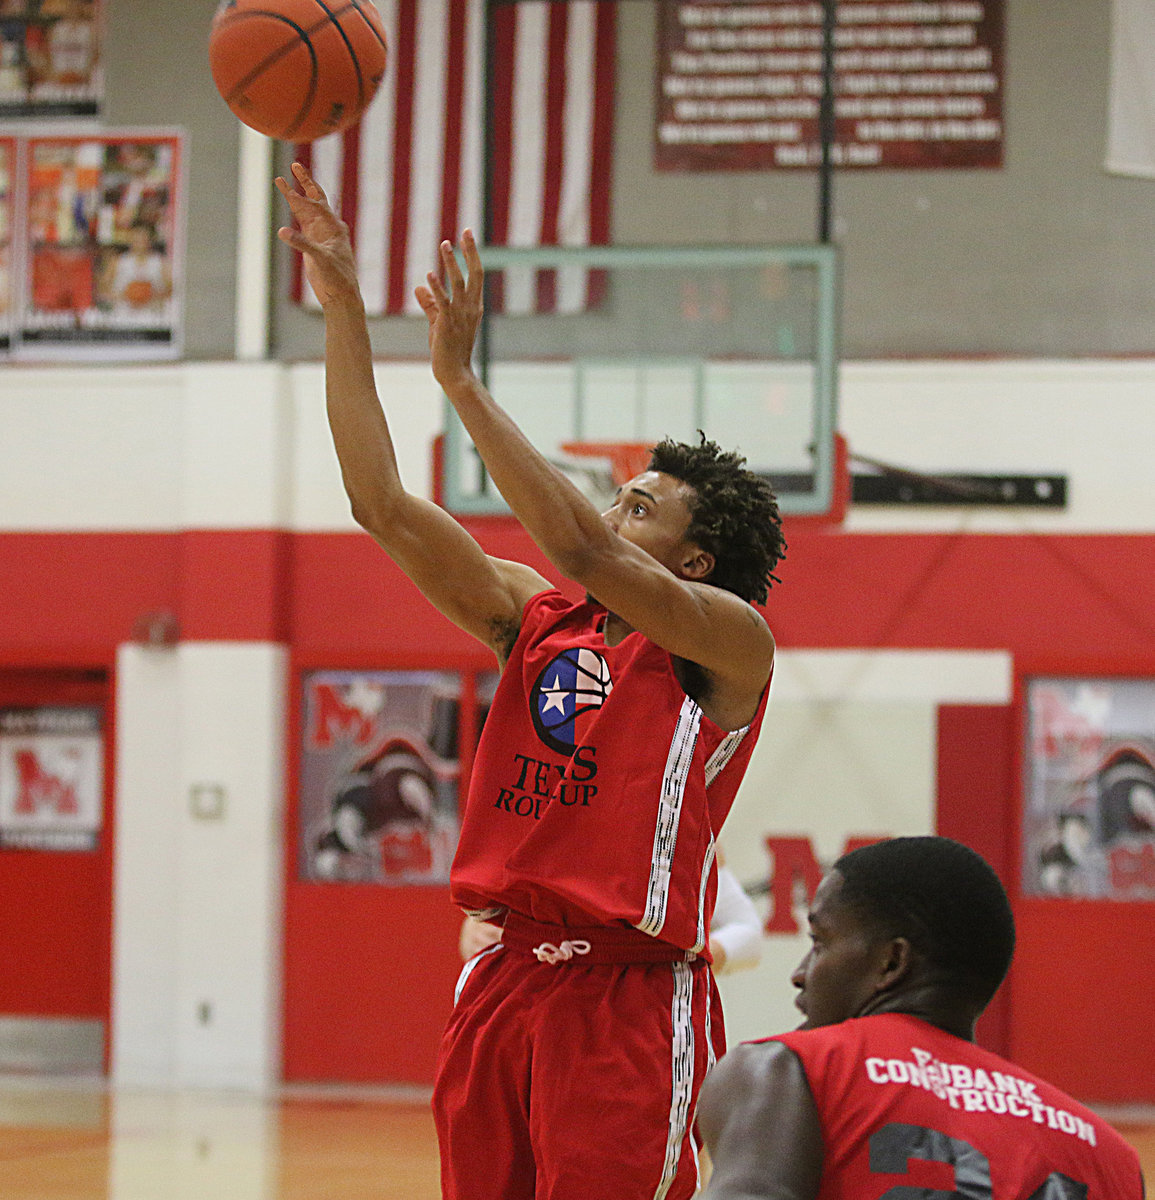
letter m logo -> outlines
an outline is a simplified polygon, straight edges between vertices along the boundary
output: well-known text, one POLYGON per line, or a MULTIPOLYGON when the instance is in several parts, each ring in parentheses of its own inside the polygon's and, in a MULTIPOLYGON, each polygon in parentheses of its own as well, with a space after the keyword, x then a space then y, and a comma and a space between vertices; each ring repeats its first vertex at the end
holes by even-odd
POLYGON ((48 769, 34 749, 18 749, 14 756, 18 785, 14 808, 17 815, 33 815, 45 810, 60 816, 75 816, 78 811, 76 781, 67 777, 69 773, 58 768, 68 768, 72 757, 65 752, 60 758, 57 772, 48 769))
POLYGON ((349 703, 345 694, 347 689, 338 685, 316 681, 310 684, 308 714, 308 737, 313 749, 328 749, 337 740, 365 746, 372 740, 377 728, 376 714, 366 715, 362 707, 349 703))
MULTIPOLYGON (((824 870, 816 855, 812 841, 808 836, 768 836, 765 841, 772 863, 768 889, 771 897, 771 909, 765 928, 766 933, 794 934, 799 932, 800 926, 795 914, 795 904, 809 904, 823 876, 824 870)), ((843 853, 884 839, 880 836, 848 836, 843 853)))

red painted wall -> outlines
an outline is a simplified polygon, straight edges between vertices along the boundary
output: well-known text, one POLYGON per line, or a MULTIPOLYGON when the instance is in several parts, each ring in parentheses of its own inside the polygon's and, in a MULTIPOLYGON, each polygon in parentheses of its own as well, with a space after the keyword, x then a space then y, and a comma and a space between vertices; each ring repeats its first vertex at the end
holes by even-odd
MULTIPOLYGON (((181 534, 0 534, 0 581, 6 612, 0 632, 0 663, 111 659, 142 613, 168 607, 179 616, 183 637, 243 640, 282 636, 303 653, 376 653, 416 645, 423 653, 472 653, 471 641, 433 612, 363 533, 290 535, 271 531, 194 531, 181 534)), ((796 532, 766 610, 780 645, 789 648, 987 648, 1072 664, 1105 659, 1155 670, 1155 536, 1123 535, 860 534, 796 532)), ((506 520, 465 522, 492 553, 531 562, 549 576, 554 574, 525 535, 506 520)))
MULTIPOLYGON (((488 656, 420 599, 367 536, 358 533, 293 535, 270 531, 195 531, 179 534, 0 534, 0 586, 6 617, 0 628, 0 666, 113 665, 116 645, 130 638, 140 615, 167 608, 177 616, 184 638, 287 641, 297 668, 414 665, 489 666, 488 656)), ((1049 671, 1112 671, 1155 676, 1155 535, 850 534, 798 528, 788 529, 790 551, 766 611, 782 648, 913 648, 1000 649, 1049 671)), ((289 882, 286 925, 285 1071, 288 1078, 427 1079, 456 967, 456 917, 443 891, 374 889, 289 882), (403 1006, 423 1019, 397 1038, 386 1067, 366 1049, 389 1037, 389 1020, 403 1006)), ((1111 1097, 1142 1077, 1143 1097, 1151 1100, 1155 1070, 1111 1072, 1113 1060, 1089 1033, 1117 1027, 1153 1042, 1126 1007, 1152 993, 1135 975, 1137 957, 1119 951, 1150 944, 1150 905, 1115 906, 1109 922, 1095 905, 1073 912, 1057 902, 1020 904, 1020 950, 1003 1031, 1017 1057, 1083 1095, 1111 1097), (1082 994, 1089 987, 1110 998, 1120 1022, 1082 994), (1069 1050, 1081 1037, 1089 1052, 1081 1065, 1069 1050), (1055 951, 1058 944, 1074 947, 1079 958, 1055 951)), ((1006 797, 1018 804, 1017 772, 1004 784, 1018 720, 981 711, 945 713, 940 727, 941 825, 991 853, 1007 827, 1006 797)), ((524 534, 508 520, 466 522, 492 554, 527 560, 552 575, 524 534)), ((0 902, 9 913, 20 892, 0 885, 0 902)), ((290 821, 285 849, 290 856, 295 827, 290 821)))
POLYGON ((103 828, 95 852, 58 852, 0 848, 0 964, 0 1016, 99 1019, 107 1026, 110 1010, 113 821, 112 790, 112 710, 108 678, 103 670, 0 669, 0 706, 93 705, 103 707, 105 744, 103 828))
MULTIPOLYGON (((1009 883, 1017 877, 1014 859, 1014 840, 1016 793, 1014 778, 1014 748, 1015 724, 1010 706, 943 706, 939 708, 937 728, 937 757, 936 832, 966 844, 983 855, 1003 880, 1009 883)), ((1007 979, 975 1028, 978 1042, 996 1053, 1010 1055, 1012 1038, 1011 983, 1007 979)))
POLYGON ((1093 1102, 1155 1101, 1155 904, 1023 898, 1017 903, 1018 947, 1011 987, 1011 1057, 1082 1100, 1093 1102))

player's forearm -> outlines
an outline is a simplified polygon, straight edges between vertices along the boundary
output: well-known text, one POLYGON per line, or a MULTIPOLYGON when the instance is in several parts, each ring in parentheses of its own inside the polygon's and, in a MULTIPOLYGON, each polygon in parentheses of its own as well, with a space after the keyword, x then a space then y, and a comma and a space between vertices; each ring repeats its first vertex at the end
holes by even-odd
POLYGON ((325 355, 327 415, 345 486, 356 521, 376 533, 387 521, 389 512, 404 493, 388 426, 376 389, 369 336, 360 296, 353 296, 327 305, 325 355))
POLYGON ((507 413, 498 405, 472 373, 466 373, 441 383, 472 439, 491 478, 517 518, 552 564, 568 578, 581 582, 589 564, 610 548, 613 538, 597 510, 578 488, 537 450, 507 413))

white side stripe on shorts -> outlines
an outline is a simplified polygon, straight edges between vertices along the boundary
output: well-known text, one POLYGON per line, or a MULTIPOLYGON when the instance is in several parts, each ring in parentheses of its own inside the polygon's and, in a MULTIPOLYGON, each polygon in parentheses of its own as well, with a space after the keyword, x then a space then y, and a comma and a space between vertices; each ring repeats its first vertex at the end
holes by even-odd
POLYGON ((690 1120, 694 1077, 695 1049, 693 1018, 693 996, 694 972, 688 963, 676 963, 672 965, 673 979, 673 995, 671 1005, 672 1027, 672 1058, 671 1103, 666 1152, 662 1176, 653 1200, 664 1200, 675 1178, 690 1120))
POLYGON ((500 942, 486 948, 466 961, 460 973, 455 987, 454 1004, 458 1002, 462 991, 471 973, 482 959, 504 948, 500 942))

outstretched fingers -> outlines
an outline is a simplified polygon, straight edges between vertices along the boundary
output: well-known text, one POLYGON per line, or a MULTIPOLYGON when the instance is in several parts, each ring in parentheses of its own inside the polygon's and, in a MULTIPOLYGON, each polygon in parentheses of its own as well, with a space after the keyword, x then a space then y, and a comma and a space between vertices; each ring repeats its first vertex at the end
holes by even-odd
POLYGON ((435 324, 440 311, 440 306, 429 288, 419 285, 414 292, 416 299, 431 327, 435 324))
POLYGON ((274 179, 275 185, 287 203, 293 215, 299 219, 309 212, 328 211, 328 204, 324 191, 313 179, 305 167, 299 163, 293 163, 292 172, 298 187, 294 187, 283 177, 279 176, 274 179))
POLYGON ((481 297, 484 277, 484 272, 475 237, 471 229, 466 228, 461 235, 461 245, 467 269, 467 275, 466 294, 470 300, 479 301, 481 297))
POLYGON ((447 240, 440 243, 440 256, 446 279, 449 285, 448 290, 455 297, 460 297, 465 288, 464 279, 451 242, 447 240))
POLYGON ((435 302, 439 307, 448 304, 450 300, 450 294, 438 275, 434 272, 428 272, 426 277, 427 283, 427 289, 435 302))
POLYGON ((414 295, 432 323, 441 311, 454 309, 463 304, 470 307, 480 306, 484 274, 475 238, 471 230, 465 229, 460 244, 467 271, 463 273, 450 240, 443 240, 438 247, 442 272, 427 272, 426 285, 417 286, 414 295))
POLYGON ((294 176, 304 193, 308 198, 322 203, 326 202, 326 197, 322 188, 315 181, 308 170, 302 163, 294 161, 291 168, 294 176))

